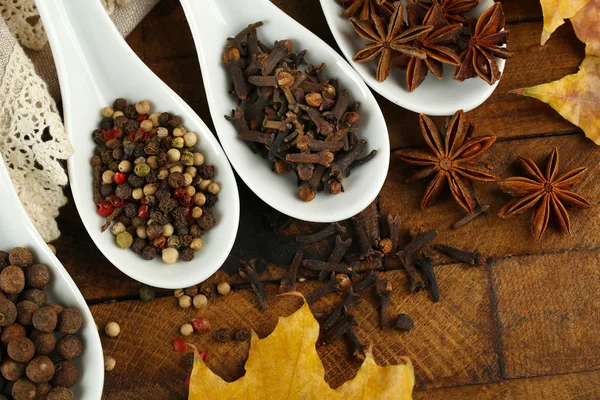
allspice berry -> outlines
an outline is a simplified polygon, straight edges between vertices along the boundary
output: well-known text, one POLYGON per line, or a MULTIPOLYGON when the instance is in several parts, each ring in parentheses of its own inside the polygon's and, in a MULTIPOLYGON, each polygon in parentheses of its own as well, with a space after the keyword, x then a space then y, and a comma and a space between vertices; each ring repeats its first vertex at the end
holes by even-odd
POLYGON ((73 334, 79 331, 82 325, 83 321, 81 314, 78 309, 72 308, 64 308, 62 312, 58 316, 58 329, 61 333, 68 334, 73 334))
POLYGON ((46 292, 43 290, 35 288, 30 288, 23 291, 21 296, 21 300, 28 300, 33 302, 39 307, 44 307, 48 302, 46 292))
POLYGON ((34 400, 36 395, 35 384, 29 380, 25 378, 21 378, 15 382, 12 388, 12 395, 15 400, 34 400))
POLYGON ((64 387, 54 387, 49 393, 47 397, 46 396, 46 400, 73 400, 73 396, 72 392, 68 389, 64 387))
POLYGON ((5 293, 13 294, 20 293, 23 291, 25 284, 25 276, 23 271, 20 267, 14 266, 7 266, 0 274, 0 289, 5 293))
POLYGON ((23 267, 29 264, 33 264, 33 254, 29 249, 20 247, 15 247, 10 251, 9 255, 9 259, 10 265, 19 266, 23 267))
POLYGON ((62 386, 68 388, 74 385, 77 381, 78 377, 78 373, 77 369, 74 364, 69 361, 62 360, 55 364, 55 373, 50 383, 54 386, 62 386))
POLYGON ((8 343, 7 349, 7 353, 10 358, 15 361, 24 363, 32 359, 35 352, 35 348, 33 342, 29 339, 25 337, 20 338, 16 338, 12 340, 8 343))
POLYGON ((66 335, 60 338, 56 346, 56 349, 58 356, 65 360, 71 360, 80 356, 82 352, 83 348, 82 343, 79 337, 74 335, 66 335))
POLYGON ((39 399, 46 399, 48 395, 52 389, 52 387, 49 383, 45 382, 47 383, 42 383, 36 384, 36 400, 39 399))
POLYGON ((54 364, 50 358, 46 356, 37 356, 27 364, 26 371, 26 375, 32 382, 37 383, 45 383, 50 381, 53 377, 55 372, 55 368, 54 364))
POLYGON ((0 327, 8 326, 15 322, 17 315, 17 309, 14 303, 7 299, 3 298, 0 301, 0 327))
POLYGON ((22 325, 26 326, 30 326, 32 324, 32 320, 34 312, 38 310, 39 307, 31 301, 25 300, 20 302, 16 304, 17 314, 17 322, 22 325))
POLYGON ((45 332, 33 331, 30 338, 34 344, 36 354, 45 355, 51 354, 55 350, 57 341, 56 336, 54 332, 45 332))
POLYGON ((105 332, 107 336, 111 337, 115 337, 119 335, 121 331, 120 326, 115 322, 109 322, 105 327, 105 332))
POLYGON ((0 366, 0 371, 2 375, 6 380, 11 381, 15 381, 25 375, 25 364, 17 362, 11 359, 5 359, 0 366))
POLYGON ((33 325, 38 331, 45 332, 53 332, 57 326, 58 318, 54 310, 48 307, 42 307, 35 311, 33 315, 32 320, 33 325))
POLYGON ((3 328, 1 336, 0 341, 3 345, 7 345, 12 339, 19 338, 24 338, 27 334, 25 328, 19 324, 15 323, 10 325, 3 328))
POLYGON ((111 371, 115 368, 116 364, 116 360, 112 357, 110 356, 106 356, 104 362, 105 371, 111 371))

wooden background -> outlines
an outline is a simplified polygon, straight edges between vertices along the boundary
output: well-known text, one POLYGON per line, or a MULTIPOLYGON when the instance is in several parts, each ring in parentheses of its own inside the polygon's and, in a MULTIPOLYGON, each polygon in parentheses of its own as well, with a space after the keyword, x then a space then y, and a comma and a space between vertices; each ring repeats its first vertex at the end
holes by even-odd
MULTIPOLYGON (((493 261, 485 268, 470 268, 440 259, 435 260, 442 300, 434 305, 426 292, 408 294, 403 270, 386 272, 396 289, 392 298, 394 313, 405 312, 415 320, 415 329, 408 333, 379 331, 375 297, 370 292, 359 308, 359 338, 373 345, 376 359, 381 364, 396 363, 401 355, 407 355, 414 361, 417 381, 415 399, 600 399, 600 298, 599 262, 600 258, 600 207, 572 214, 573 236, 564 236, 551 227, 539 243, 530 236, 528 216, 502 221, 495 215, 508 198, 491 183, 475 187, 482 203, 491 205, 489 213, 457 231, 449 227, 464 215, 448 195, 423 212, 417 208, 426 183, 403 184, 411 168, 393 157, 387 181, 371 211, 381 214, 400 213, 405 241, 411 228, 438 229, 440 242, 471 250, 477 249, 493 261)), ((209 318, 214 328, 252 327, 263 337, 273 329, 279 316, 290 314, 298 307, 296 300, 270 297, 271 310, 260 314, 252 292, 239 288, 226 297, 213 297, 204 311, 179 309, 171 292, 161 292, 152 304, 138 301, 139 284, 122 274, 105 259, 88 237, 72 202, 62 209, 59 222, 63 236, 55 243, 60 258, 84 294, 99 325, 117 320, 123 332, 117 339, 102 338, 105 351, 117 360, 116 369, 106 374, 105 399, 183 399, 188 396, 184 381, 188 373, 183 356, 171 350, 180 325, 199 315, 209 318)), ((554 146, 561 152, 561 172, 584 165, 590 169, 575 189, 596 205, 599 198, 598 180, 600 149, 544 103, 510 94, 508 90, 550 82, 577 71, 585 48, 576 38, 569 23, 555 32, 545 48, 539 45, 543 19, 538 0, 503 0, 514 58, 507 62, 504 78, 491 98, 468 116, 479 125, 478 134, 497 134, 498 141, 487 154, 500 176, 506 177, 518 172, 514 159, 521 154, 542 162, 554 146)), ((163 0, 129 37, 128 42, 150 68, 188 102, 210 127, 211 123, 194 46, 182 9, 177 0, 163 0)), ((285 267, 297 249, 289 236, 319 228, 294 221, 277 235, 268 222, 286 223, 239 181, 242 207, 238 238, 224 269, 235 270, 241 260, 262 259, 285 267)), ((210 335, 193 336, 192 341, 209 353, 208 365, 227 380, 241 377, 249 344, 236 342, 218 345, 210 335)), ((387 121, 392 149, 424 144, 418 130, 417 116, 377 96, 387 121)), ((279 7, 336 48, 317 0, 274 0, 279 7)), ((334 388, 353 376, 359 365, 349 358, 346 344, 342 341, 318 349, 325 366, 327 380, 334 388)), ((334 295, 315 305, 316 312, 337 301, 334 295)), ((306 293, 321 283, 307 280, 299 289, 306 293)), ((268 294, 276 294, 277 284, 267 284, 268 294)), ((310 253, 325 254, 326 248, 313 247, 310 253)))

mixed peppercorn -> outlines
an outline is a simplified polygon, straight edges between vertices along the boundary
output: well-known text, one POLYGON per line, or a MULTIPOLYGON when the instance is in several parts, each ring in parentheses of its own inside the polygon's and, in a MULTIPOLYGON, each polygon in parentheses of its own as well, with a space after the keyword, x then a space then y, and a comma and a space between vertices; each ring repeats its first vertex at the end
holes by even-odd
POLYGON ((73 393, 68 389, 77 382, 79 373, 72 360, 80 356, 83 350, 82 342, 76 334, 82 326, 82 316, 76 308, 67 308, 55 303, 49 303, 45 289, 50 280, 50 272, 46 265, 34 263, 33 254, 27 248, 14 248, 10 252, 0 251, 0 316, 2 359, 0 366, 0 399, 7 399, 9 395, 16 399, 73 400, 73 393), (1 394, 2 390, 6 395, 1 394))
POLYGON ((94 197, 99 215, 107 218, 102 230, 110 229, 119 247, 124 249, 128 248, 150 261, 160 254, 164 262, 170 264, 179 261, 192 261, 196 252, 202 248, 202 237, 205 231, 212 229, 216 224, 212 208, 218 199, 220 187, 213 179, 215 175, 215 166, 205 164, 204 154, 193 150, 198 141, 196 133, 187 131, 182 125, 182 118, 167 112, 151 113, 149 101, 141 101, 135 104, 128 104, 126 99, 115 99, 113 106, 102 109, 100 127, 93 132, 93 139, 97 146, 91 160, 94 174, 94 197))

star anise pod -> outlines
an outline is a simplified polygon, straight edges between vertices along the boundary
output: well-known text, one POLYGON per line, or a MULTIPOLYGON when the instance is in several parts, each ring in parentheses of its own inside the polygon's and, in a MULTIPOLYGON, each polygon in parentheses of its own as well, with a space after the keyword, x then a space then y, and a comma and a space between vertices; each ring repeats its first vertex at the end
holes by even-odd
POLYGON ((394 12, 394 6, 391 1, 387 0, 341 0, 340 3, 346 8, 341 14, 349 18, 354 17, 360 20, 369 20, 373 14, 388 18, 394 12))
POLYGON ((471 24, 471 36, 468 42, 468 46, 461 55, 461 62, 454 75, 453 79, 460 81, 478 76, 480 77, 491 85, 498 81, 501 77, 501 73, 497 64, 495 57, 499 57, 505 59, 512 57, 513 53, 502 46, 506 44, 510 33, 504 29, 505 23, 505 18, 501 3, 497 2, 481 15, 476 24, 471 24))
POLYGON ((376 79, 383 82, 388 76, 392 65, 393 57, 393 52, 397 51, 415 58, 426 58, 427 52, 413 44, 433 30, 433 26, 419 26, 407 29, 404 23, 403 6, 400 2, 395 8, 386 27, 384 19, 376 15, 372 15, 371 21, 353 19, 349 19, 353 27, 361 37, 371 42, 364 47, 354 56, 353 60, 357 62, 367 62, 379 58, 376 79))
POLYGON ((473 190, 471 180, 488 182, 499 180, 499 177, 493 174, 488 166, 474 160, 489 149, 496 140, 496 136, 487 136, 472 138, 474 127, 467 122, 463 111, 459 110, 452 118, 447 127, 444 136, 433 121, 425 115, 420 114, 420 124, 423 135, 429 147, 424 149, 410 149, 394 151, 394 154, 406 162, 423 167, 425 167, 406 180, 408 182, 434 175, 424 194, 421 204, 423 210, 438 193, 447 181, 453 196, 457 203, 471 215, 474 211, 477 204, 473 190))
POLYGON ((582 176, 587 168, 583 167, 574 169, 558 177, 559 163, 559 157, 556 147, 548 158, 544 174, 530 158, 519 157, 525 168, 526 177, 512 177, 499 182, 500 189, 516 198, 507 203, 500 211, 498 215, 503 218, 520 214, 537 205, 537 209, 534 211, 531 221, 532 234, 539 240, 545 231, 551 216, 561 231, 570 233, 570 219, 566 208, 583 209, 591 207, 590 203, 583 197, 569 190, 582 176))
MULTIPOLYGON (((441 0, 439 3, 443 11, 443 17, 447 24, 458 23, 467 24, 468 19, 462 15, 470 11, 479 4, 479 0, 441 0)), ((438 1, 436 0, 431 1, 417 0, 407 0, 408 5, 415 5, 424 10, 427 11, 438 1)))
MULTIPOLYGON (((425 79, 429 70, 439 79, 443 78, 443 64, 460 65, 460 58, 450 46, 456 43, 459 34, 462 28, 462 23, 447 25, 443 18, 443 13, 440 5, 435 1, 423 20, 423 26, 430 26, 434 28, 429 31, 427 35, 416 38, 411 44, 413 51, 421 50, 425 53, 426 57, 412 57, 408 64, 406 74, 407 85, 409 92, 414 91, 425 79)), ((409 19, 412 29, 416 28, 414 19, 414 15, 409 14, 409 19)), ((407 51, 398 50, 404 53, 410 55, 407 51)))

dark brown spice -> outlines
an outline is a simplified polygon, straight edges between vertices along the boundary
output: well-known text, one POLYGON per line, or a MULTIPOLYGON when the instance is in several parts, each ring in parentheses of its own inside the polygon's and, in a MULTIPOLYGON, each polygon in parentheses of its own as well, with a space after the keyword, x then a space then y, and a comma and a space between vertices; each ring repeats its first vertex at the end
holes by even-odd
POLYGON ((380 320, 382 330, 387 330, 390 328, 391 320, 391 300, 392 284, 386 279, 379 279, 376 284, 376 292, 379 298, 380 304, 380 320))
POLYGON ((350 341, 352 349, 352 355, 360 361, 364 361, 366 356, 365 353, 365 346, 361 343, 356 334, 352 326, 351 325, 345 333, 346 338, 350 341))
POLYGON ((401 250, 397 254, 406 271, 409 276, 410 282, 410 289, 412 293, 419 289, 425 288, 425 282, 420 277, 413 264, 418 256, 421 249, 437 237, 437 231, 431 230, 418 235, 417 235, 401 250))
POLYGON ((297 275, 300 264, 302 260, 303 254, 300 250, 295 255, 290 266, 289 271, 288 279, 282 280, 280 284, 280 293, 295 291, 297 290, 297 275))
POLYGON ((238 341, 245 341, 249 339, 250 337, 250 332, 246 329, 239 329, 235 334, 235 339, 238 341))
POLYGON ((439 288, 433 267, 433 263, 431 259, 427 257, 422 255, 416 262, 419 267, 423 273, 427 280, 427 287, 431 294, 433 302, 438 302, 440 299, 440 295, 439 288))
POLYGON ((400 331, 409 331, 413 329, 414 325, 414 323, 410 316, 402 313, 398 315, 395 325, 395 329, 399 330, 400 331))
POLYGON ((328 237, 337 233, 345 233, 347 229, 343 227, 343 226, 336 222, 330 224, 325 228, 317 233, 306 235, 297 236, 295 240, 299 243, 304 244, 312 244, 328 238, 328 237))
POLYGON ((306 296, 306 301, 309 305, 313 303, 322 297, 330 293, 342 291, 348 288, 351 284, 350 280, 346 274, 338 274, 336 275, 332 273, 331 279, 324 285, 314 290, 306 296))
POLYGON ((481 266, 485 264, 486 260, 478 251, 470 252, 458 249, 454 247, 446 245, 440 244, 436 244, 433 248, 440 253, 445 255, 456 261, 463 262, 473 266, 481 266))
POLYGON ((258 298, 259 306, 262 311, 268 309, 267 297, 264 286, 257 274, 254 263, 251 261, 250 263, 242 262, 244 265, 244 267, 239 269, 238 272, 242 278, 250 283, 252 289, 258 298))
POLYGON ((231 339, 231 335, 230 331, 226 328, 219 328, 215 333, 215 340, 218 342, 225 343, 230 341, 231 339))
POLYGON ((351 266, 345 264, 337 263, 333 263, 325 262, 317 260, 304 260, 302 265, 306 268, 317 271, 321 271, 347 274, 354 276, 355 274, 351 266))

